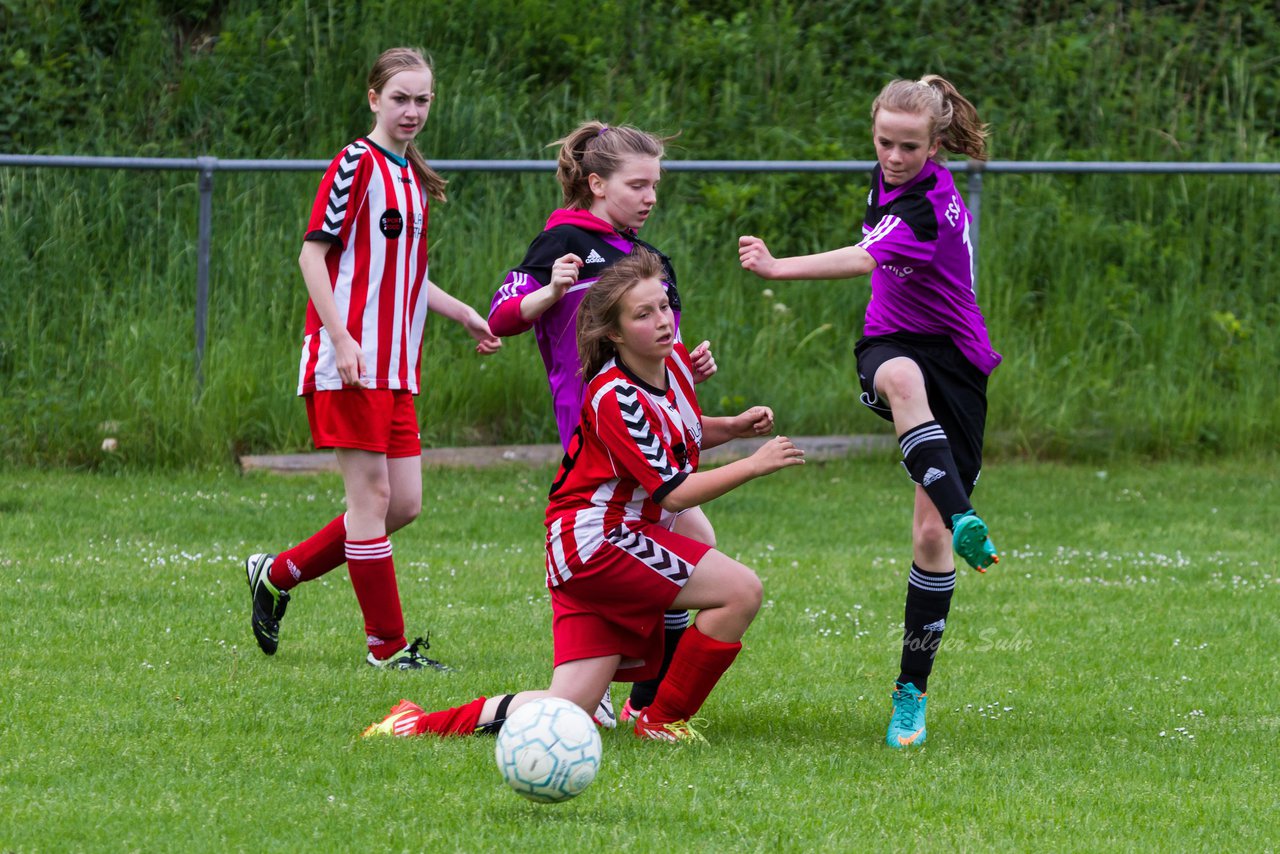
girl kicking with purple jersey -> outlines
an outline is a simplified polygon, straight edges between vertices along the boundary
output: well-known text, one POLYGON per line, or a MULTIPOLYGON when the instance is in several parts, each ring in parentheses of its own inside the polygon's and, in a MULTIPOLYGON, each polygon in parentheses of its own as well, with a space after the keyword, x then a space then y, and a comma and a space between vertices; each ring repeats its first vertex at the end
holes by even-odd
POLYGON ((980 572, 999 560, 984 521, 976 515, 969 499, 980 473, 987 404, 987 378, 1002 358, 992 347, 974 289, 970 215, 944 162, 946 149, 985 161, 987 128, 972 105, 946 79, 930 74, 918 81, 894 80, 883 89, 872 105, 873 137, 878 164, 873 173, 861 240, 853 245, 813 255, 774 258, 762 239, 746 235, 738 240, 742 267, 768 280, 849 278, 870 274, 871 293, 862 337, 855 349, 863 403, 896 427, 905 466, 916 486, 913 526, 913 562, 908 579, 900 673, 892 695, 894 709, 885 741, 894 748, 924 744, 927 682, 946 622, 956 578, 952 549, 980 572))

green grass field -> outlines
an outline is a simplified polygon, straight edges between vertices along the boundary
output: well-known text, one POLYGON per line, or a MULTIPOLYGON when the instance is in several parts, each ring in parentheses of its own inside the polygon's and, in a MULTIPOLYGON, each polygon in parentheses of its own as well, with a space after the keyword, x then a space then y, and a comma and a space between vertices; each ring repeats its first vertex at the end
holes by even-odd
POLYGON ((704 708, 709 746, 672 748, 608 731, 600 777, 579 799, 556 807, 527 804, 499 782, 490 739, 360 741, 358 733, 403 695, 431 708, 547 682, 551 639, 539 541, 548 469, 428 470, 424 516, 394 539, 409 631, 431 630, 433 654, 459 668, 454 674, 374 673, 362 665, 362 623, 344 569, 299 590, 284 623, 279 655, 262 657, 250 634, 241 560, 251 549, 284 547, 338 512, 342 486, 334 476, 0 473, 0 673, 0 851, 138 850, 565 850, 590 845, 641 851, 1076 850, 1264 850, 1276 845, 1274 757, 1280 720, 1276 714, 1280 530, 1276 527, 1277 461, 1095 467, 1007 462, 989 466, 977 498, 1006 557, 990 574, 963 573, 931 690, 929 743, 906 754, 883 747, 908 560, 909 484, 897 464, 884 458, 815 463, 749 485, 707 507, 724 549, 759 570, 767 599, 740 658, 704 708))

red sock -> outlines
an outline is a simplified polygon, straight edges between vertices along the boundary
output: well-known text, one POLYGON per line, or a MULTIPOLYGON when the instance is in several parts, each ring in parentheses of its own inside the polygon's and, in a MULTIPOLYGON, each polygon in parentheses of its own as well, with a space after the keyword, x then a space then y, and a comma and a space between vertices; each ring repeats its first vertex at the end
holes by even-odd
POLYGON ((277 589, 288 590, 300 583, 317 578, 346 562, 345 541, 346 535, 345 518, 345 514, 337 517, 316 533, 291 549, 278 554, 269 572, 269 579, 277 589))
POLYGON ((479 719, 487 698, 482 696, 467 704, 449 709, 424 714, 416 723, 415 734, 431 733, 442 736, 463 736, 473 734, 476 730, 479 719))
POLYGON ((345 549, 351 580, 364 617, 367 643, 372 654, 380 660, 385 660, 408 645, 404 637, 404 624, 392 555, 392 548, 387 536, 364 541, 347 540, 345 549))
POLYGON ((659 723, 686 720, 696 714, 723 674, 733 662, 742 647, 740 642, 727 643, 712 638, 700 632, 695 624, 687 629, 677 647, 669 669, 659 686, 656 697, 645 713, 649 722, 659 723))

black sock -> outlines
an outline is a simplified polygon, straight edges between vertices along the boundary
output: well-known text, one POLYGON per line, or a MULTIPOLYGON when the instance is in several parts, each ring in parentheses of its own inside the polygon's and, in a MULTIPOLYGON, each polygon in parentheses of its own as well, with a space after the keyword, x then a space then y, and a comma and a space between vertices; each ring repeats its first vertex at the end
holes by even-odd
POLYGON ((663 660, 657 678, 634 683, 630 695, 631 708, 638 710, 651 705, 655 698, 660 682, 666 675, 677 646, 689 623, 688 611, 667 611, 665 617, 666 623, 663 660))
POLYGON ((942 574, 928 573, 921 570, 913 563, 910 571, 904 617, 903 647, 898 682, 902 684, 912 683, 920 692, 925 692, 935 656, 941 642, 956 580, 955 570, 942 574))
POLYGON ((947 436, 937 421, 929 421, 912 428, 898 438, 903 455, 903 463, 913 480, 924 488, 948 529, 952 527, 951 516, 971 510, 972 506, 960 477, 947 436))
POLYGON ((476 734, 497 734, 506 720, 508 707, 515 696, 514 694, 503 695, 495 711, 495 715, 494 720, 486 724, 476 727, 476 734))

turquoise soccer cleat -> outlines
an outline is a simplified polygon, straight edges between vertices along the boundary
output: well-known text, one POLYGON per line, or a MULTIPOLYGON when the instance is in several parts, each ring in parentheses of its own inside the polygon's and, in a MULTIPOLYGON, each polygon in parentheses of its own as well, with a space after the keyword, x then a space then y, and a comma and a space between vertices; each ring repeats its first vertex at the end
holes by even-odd
POLYGON ((971 567, 981 573, 985 573, 987 567, 999 562, 999 557, 995 548, 988 536, 988 526, 972 509, 964 513, 952 515, 953 548, 971 567))
POLYGON ((926 739, 926 717, 927 695, 916 689, 913 683, 902 684, 895 682, 895 690, 892 694, 893 710, 886 737, 886 743, 891 747, 898 749, 922 745, 926 739))

